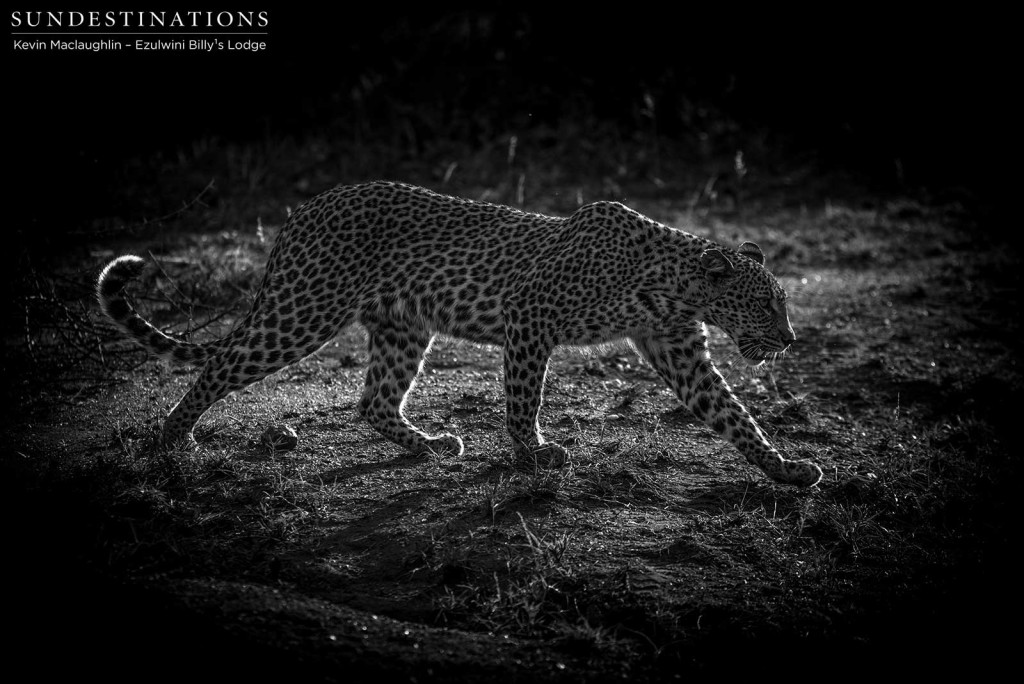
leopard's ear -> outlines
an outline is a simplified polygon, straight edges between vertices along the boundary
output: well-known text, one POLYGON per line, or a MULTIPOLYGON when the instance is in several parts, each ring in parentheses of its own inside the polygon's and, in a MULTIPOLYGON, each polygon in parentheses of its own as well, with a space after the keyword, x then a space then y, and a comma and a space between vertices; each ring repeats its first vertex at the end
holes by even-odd
POLYGON ((722 251, 715 248, 704 250, 700 257, 700 263, 702 267, 708 274, 719 277, 726 277, 732 275, 735 269, 734 265, 722 251))
POLYGON ((763 266, 765 262, 765 257, 759 246, 755 243, 747 241, 741 244, 738 249, 738 253, 753 260, 754 261, 763 266))

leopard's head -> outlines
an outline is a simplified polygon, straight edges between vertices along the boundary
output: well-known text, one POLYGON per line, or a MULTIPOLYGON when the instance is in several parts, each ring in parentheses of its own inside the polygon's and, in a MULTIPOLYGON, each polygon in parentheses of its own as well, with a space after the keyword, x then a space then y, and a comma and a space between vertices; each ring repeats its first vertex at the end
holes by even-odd
POLYGON ((764 255, 758 246, 751 242, 744 242, 735 252, 714 248, 707 249, 700 255, 700 266, 714 293, 707 305, 705 312, 705 321, 725 331, 737 345, 741 356, 751 364, 758 365, 785 352, 796 339, 787 311, 787 294, 775 278, 764 266, 764 255))

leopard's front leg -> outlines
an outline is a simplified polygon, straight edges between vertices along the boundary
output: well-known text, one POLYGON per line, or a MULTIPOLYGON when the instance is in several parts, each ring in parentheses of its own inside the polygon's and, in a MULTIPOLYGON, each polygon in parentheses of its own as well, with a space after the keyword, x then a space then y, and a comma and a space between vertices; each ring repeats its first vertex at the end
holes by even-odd
POLYGON ((506 423, 516 456, 521 459, 551 466, 562 466, 569 457, 564 448, 555 443, 547 442, 541 434, 539 426, 539 413, 543 398, 543 387, 549 358, 555 345, 550 335, 543 331, 541 321, 532 322, 528 313, 520 309, 512 308, 505 311, 504 380, 506 399, 506 423))
POLYGON ((634 337, 633 341, 638 351, 666 382, 688 409, 738 449, 748 462, 758 467, 775 481, 800 486, 813 486, 821 480, 822 472, 818 466, 808 461, 786 460, 774 449, 763 432, 732 392, 722 376, 711 362, 703 326, 697 326, 678 335, 634 337))

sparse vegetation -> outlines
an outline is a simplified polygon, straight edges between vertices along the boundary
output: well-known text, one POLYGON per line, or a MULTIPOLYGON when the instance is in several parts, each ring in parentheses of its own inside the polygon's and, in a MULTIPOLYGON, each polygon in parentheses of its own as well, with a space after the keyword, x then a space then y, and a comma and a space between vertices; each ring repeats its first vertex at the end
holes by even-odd
POLYGON ((572 130, 497 136, 475 154, 451 146, 419 151, 415 166, 356 154, 347 173, 317 137, 249 146, 199 144, 156 166, 185 209, 143 207, 166 218, 82 242, 92 251, 88 263, 26 264, 8 310, 24 325, 7 337, 8 398, 17 406, 4 428, 6 498, 28 589, 67 598, 50 572, 74 572, 73 588, 99 577, 114 597, 145 595, 142 606, 160 605, 141 625, 185 648, 202 648, 161 622, 167 614, 200 631, 224 656, 243 652, 252 671, 275 664, 320 679, 344 681, 358 667, 407 677, 461 681, 504 680, 659 679, 716 669, 755 670, 766 655, 790 668, 839 658, 838 669, 866 667, 885 655, 894 668, 910 667, 917 647, 942 648, 961 638, 974 662, 986 662, 1000 642, 988 611, 999 601, 1018 465, 1010 449, 1013 412, 1020 402, 1018 273, 1012 249, 971 239, 979 228, 958 207, 912 196, 893 199, 853 189, 827 198, 807 174, 783 189, 746 154, 742 205, 697 198, 717 171, 714 163, 683 170, 652 127, 643 145, 611 149, 595 174, 577 173, 595 152, 572 130), (248 307, 274 233, 290 207, 329 183, 373 177, 383 168, 403 168, 403 180, 558 214, 597 198, 620 199, 668 224, 726 241, 757 240, 792 294, 800 348, 763 374, 748 373, 724 339, 713 340, 720 365, 781 449, 828 465, 825 481, 811 492, 773 486, 690 417, 627 348, 588 356, 560 352, 553 364, 542 421, 573 450, 574 462, 560 469, 514 463, 503 429, 498 351, 459 342, 440 344, 409 405, 418 422, 460 432, 468 445, 463 459, 406 457, 359 422, 354 411, 365 357, 357 330, 302 363, 221 403, 202 421, 198 451, 164 452, 154 446, 157 424, 186 387, 188 372, 150 362, 122 342, 91 306, 91 281, 113 248, 149 253, 158 264, 139 287, 138 304, 160 323, 195 336, 221 335, 248 307), (300 440, 294 451, 272 451, 258 441, 264 427, 278 423, 294 425, 300 440), (659 178, 632 171, 650 162, 659 178))

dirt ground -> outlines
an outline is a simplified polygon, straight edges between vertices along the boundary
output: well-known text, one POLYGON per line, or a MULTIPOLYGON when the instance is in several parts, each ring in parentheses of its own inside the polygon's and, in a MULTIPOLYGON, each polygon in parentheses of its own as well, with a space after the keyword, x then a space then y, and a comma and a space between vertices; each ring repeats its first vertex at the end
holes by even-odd
MULTIPOLYGON (((115 680, 250 678, 301 681, 652 681, 759 673, 911 675, 994 671, 1006 658, 1019 600, 1009 584, 1018 455, 1010 442, 1020 398, 1019 255, 1015 246, 986 231, 968 201, 949 197, 884 195, 866 190, 842 197, 792 196, 777 186, 736 204, 697 206, 681 193, 655 192, 624 198, 631 206, 664 223, 730 244, 754 239, 792 297, 791 317, 800 342, 785 359, 761 373, 746 368, 729 341, 714 332, 714 358, 737 393, 784 454, 816 460, 827 473, 819 486, 803 491, 770 483, 687 412, 628 347, 585 354, 562 349, 552 362, 541 423, 548 437, 571 445, 572 464, 556 470, 515 464, 503 425, 500 351, 450 339, 436 345, 407 409, 415 424, 462 435, 467 451, 461 458, 412 458, 374 433, 354 413, 366 363, 362 332, 355 328, 312 357, 218 404, 201 420, 196 451, 165 453, 152 446, 157 426, 196 374, 143 359, 101 322, 83 290, 114 251, 153 252, 161 262, 136 290, 139 306, 164 326, 207 320, 221 304, 232 314, 195 334, 199 339, 229 327, 259 278, 270 240, 262 231, 186 232, 158 244, 147 234, 83 247, 75 261, 41 266, 54 301, 83 312, 78 333, 28 335, 37 355, 56 348, 74 356, 80 339, 94 340, 97 352, 44 376, 20 336, 8 337, 9 398, 16 402, 2 433, 9 528, 7 614, 19 635, 8 647, 38 676, 93 673, 115 680), (291 425, 300 439, 292 451, 273 452, 258 442, 264 428, 291 425)), ((564 214, 575 193, 534 195, 528 208, 564 214)))

